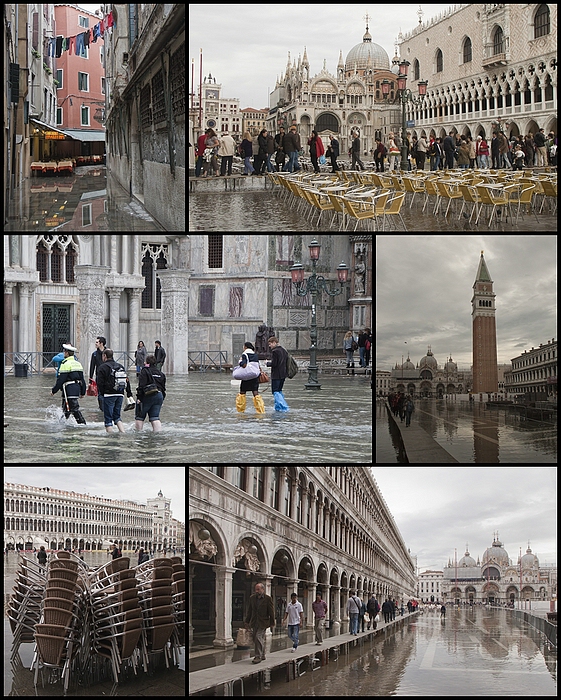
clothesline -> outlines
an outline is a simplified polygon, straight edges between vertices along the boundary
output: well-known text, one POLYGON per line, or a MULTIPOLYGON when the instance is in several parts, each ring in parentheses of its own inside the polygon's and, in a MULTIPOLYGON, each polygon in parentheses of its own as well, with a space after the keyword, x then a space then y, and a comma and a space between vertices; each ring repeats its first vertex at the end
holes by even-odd
POLYGON ((49 39, 47 55, 53 57, 60 58, 63 52, 68 51, 70 56, 74 50, 75 55, 79 55, 83 52, 84 48, 89 47, 91 43, 96 43, 98 38, 103 38, 106 31, 114 26, 114 20, 112 11, 93 27, 77 35, 70 37, 58 37, 49 39))

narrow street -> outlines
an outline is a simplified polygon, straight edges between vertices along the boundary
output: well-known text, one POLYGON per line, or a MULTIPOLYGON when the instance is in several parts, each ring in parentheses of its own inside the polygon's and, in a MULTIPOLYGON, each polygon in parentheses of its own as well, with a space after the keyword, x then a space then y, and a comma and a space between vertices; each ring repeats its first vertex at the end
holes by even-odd
POLYGON ((143 231, 161 231, 165 230, 150 216, 139 202, 131 197, 107 171, 104 165, 77 166, 72 174, 34 176, 25 180, 17 192, 17 198, 10 202, 8 222, 5 226, 5 231, 43 232, 48 231, 103 231, 120 232, 143 231))

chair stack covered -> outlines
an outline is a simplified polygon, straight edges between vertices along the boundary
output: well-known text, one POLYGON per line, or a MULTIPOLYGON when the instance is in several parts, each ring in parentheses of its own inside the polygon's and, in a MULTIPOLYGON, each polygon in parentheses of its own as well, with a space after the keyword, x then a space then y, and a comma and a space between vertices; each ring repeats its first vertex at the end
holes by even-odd
POLYGON ((142 633, 142 617, 137 590, 137 581, 134 570, 129 568, 129 558, 123 557, 113 560, 90 575, 90 599, 93 622, 93 648, 94 652, 111 660, 115 682, 119 681, 119 676, 124 661, 130 658, 135 675, 140 653, 137 649, 142 633))
POLYGON ((44 595, 46 583, 46 570, 35 561, 22 555, 17 573, 12 595, 8 602, 7 612, 13 636, 12 653, 12 660, 17 654, 20 644, 25 643, 33 643, 35 626, 40 621, 40 606, 44 595))
POLYGON ((87 569, 81 560, 67 552, 53 552, 48 559, 45 592, 41 607, 41 620, 35 627, 36 652, 32 665, 35 665, 35 683, 40 666, 61 668, 65 691, 68 687, 72 663, 81 647, 84 622, 86 617, 86 605, 87 569))
POLYGON ((164 558, 157 558, 136 566, 136 572, 138 583, 138 590, 140 603, 142 610, 147 649, 150 652, 164 651, 166 666, 168 666, 168 651, 167 644, 174 630, 175 623, 173 614, 172 595, 172 583, 173 567, 170 559, 164 558))
POLYGON ((175 623, 175 627, 176 641, 178 646, 185 646, 185 567, 180 557, 170 557, 173 569, 172 578, 172 601, 175 623))

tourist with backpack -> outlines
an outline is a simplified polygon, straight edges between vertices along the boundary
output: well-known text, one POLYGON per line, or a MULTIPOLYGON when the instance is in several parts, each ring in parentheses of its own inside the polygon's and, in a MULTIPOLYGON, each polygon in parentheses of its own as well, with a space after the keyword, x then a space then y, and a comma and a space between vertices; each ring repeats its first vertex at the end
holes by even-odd
POLYGON ((142 431, 144 421, 147 415, 152 425, 153 432, 161 432, 160 412, 166 393, 166 375, 159 369, 157 369, 156 355, 150 354, 146 358, 146 364, 142 369, 139 376, 139 384, 137 388, 137 400, 135 418, 136 431, 142 431))
POLYGON ((128 397, 132 397, 132 393, 126 371, 122 365, 113 360, 113 350, 109 348, 104 348, 102 355, 102 363, 97 370, 97 380, 99 392, 103 397, 104 420, 106 432, 110 433, 113 432, 113 422, 117 427, 120 432, 125 432, 123 424, 121 420, 121 411, 125 390, 128 397))
POLYGON ((277 337, 273 336, 268 339, 269 348, 272 350, 272 360, 267 362, 267 366, 271 368, 271 388, 275 402, 275 410, 285 412, 289 410, 282 391, 285 379, 288 375, 288 353, 279 343, 277 337))

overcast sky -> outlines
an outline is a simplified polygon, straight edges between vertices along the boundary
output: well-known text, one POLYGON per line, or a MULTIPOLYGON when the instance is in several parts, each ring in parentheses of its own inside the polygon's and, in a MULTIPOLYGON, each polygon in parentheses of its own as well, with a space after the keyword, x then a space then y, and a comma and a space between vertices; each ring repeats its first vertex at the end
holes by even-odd
POLYGON ((11 467, 4 467, 4 482, 20 484, 30 486, 54 488, 113 499, 131 500, 143 503, 149 498, 157 497, 160 490, 166 498, 171 498, 171 506, 172 516, 180 521, 185 523, 185 467, 145 467, 141 466, 121 467, 108 466, 104 467, 27 467, 23 468, 11 467))
POLYGON ((553 234, 520 236, 498 235, 435 236, 427 235, 376 235, 376 369, 388 371, 401 361, 401 354, 409 352, 415 366, 426 353, 428 343, 439 365, 445 364, 449 351, 460 369, 469 369, 472 362, 472 330, 471 301, 474 283, 482 249, 492 279, 495 295, 498 363, 510 363, 512 358, 557 336, 557 236, 553 234))
MULTIPOLYGON (((364 17, 367 11, 372 18, 369 23, 369 31, 373 42, 383 47, 391 60, 394 55, 394 43, 401 28, 404 34, 418 25, 417 4, 401 4, 380 15, 379 4, 342 4, 326 5, 293 3, 289 4, 189 4, 189 57, 195 59, 195 86, 198 94, 200 49, 203 48, 203 74, 208 77, 209 71, 223 87, 221 97, 240 99, 240 108, 251 107, 261 109, 269 106, 269 93, 274 89, 277 77, 284 71, 287 63, 287 51, 296 62, 306 46, 311 78, 322 70, 324 58, 328 72, 335 74, 341 49, 344 61, 351 48, 362 42, 365 31, 364 17)), ((425 22, 449 7, 449 4, 423 4, 425 22)), ((191 86, 191 68, 189 78, 191 86)))
POLYGON ((557 516, 557 467, 372 467, 374 476, 407 546, 418 559, 419 570, 434 569, 441 570, 457 549, 458 560, 464 555, 466 542, 473 558, 477 561, 492 544, 494 531, 498 529, 500 538, 510 558, 516 563, 521 548, 524 555, 529 539, 532 552, 538 556, 541 564, 557 564, 557 542, 556 538, 557 516))

